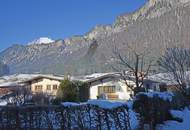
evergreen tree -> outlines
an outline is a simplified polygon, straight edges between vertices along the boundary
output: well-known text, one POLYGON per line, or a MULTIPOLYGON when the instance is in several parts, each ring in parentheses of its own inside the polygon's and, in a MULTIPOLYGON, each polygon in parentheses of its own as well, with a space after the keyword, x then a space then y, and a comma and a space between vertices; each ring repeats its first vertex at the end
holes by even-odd
POLYGON ((66 79, 62 81, 59 88, 57 92, 56 99, 57 97, 57 100, 61 101, 65 102, 63 101, 72 102, 77 102, 79 100, 78 97, 78 89, 76 85, 71 81, 68 79, 66 79))

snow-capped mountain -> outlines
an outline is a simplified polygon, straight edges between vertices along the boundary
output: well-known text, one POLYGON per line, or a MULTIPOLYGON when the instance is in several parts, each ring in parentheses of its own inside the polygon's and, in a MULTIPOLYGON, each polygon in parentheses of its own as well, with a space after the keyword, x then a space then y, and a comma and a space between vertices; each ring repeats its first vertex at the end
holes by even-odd
POLYGON ((41 38, 33 40, 33 41, 28 43, 28 45, 37 44, 48 44, 53 42, 55 41, 47 37, 41 37, 41 38))
POLYGON ((34 72, 61 74, 68 73, 78 75, 82 75, 91 74, 97 72, 108 72, 112 71, 113 66, 116 66, 115 61, 117 61, 114 56, 112 47, 117 46, 118 50, 124 55, 128 56, 131 49, 127 46, 135 42, 134 46, 138 47, 138 50, 142 50, 149 46, 154 59, 159 58, 166 48, 180 45, 185 47, 190 48, 190 4, 190 0, 147 0, 147 3, 140 9, 132 13, 125 13, 117 17, 116 21, 111 25, 99 25, 94 28, 83 36, 76 36, 62 40, 57 38, 54 42, 48 38, 41 38, 28 44, 35 44, 27 46, 16 44, 8 48, 0 53, 0 57, 1 61, 9 66, 11 74, 20 73, 36 73, 34 72), (54 44, 46 44, 52 42, 54 44))

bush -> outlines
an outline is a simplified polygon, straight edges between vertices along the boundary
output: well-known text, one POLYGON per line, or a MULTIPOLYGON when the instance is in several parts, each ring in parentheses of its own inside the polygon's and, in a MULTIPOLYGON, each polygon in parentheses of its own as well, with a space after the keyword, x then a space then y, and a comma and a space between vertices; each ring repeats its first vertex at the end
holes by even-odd
POLYGON ((187 101, 186 97, 183 97, 185 96, 181 93, 177 92, 174 93, 175 96, 174 96, 172 101, 171 104, 172 109, 176 109, 179 110, 185 108, 187 105, 187 101))
POLYGON ((171 106, 171 102, 169 100, 165 99, 164 99, 160 97, 156 94, 152 96, 151 97, 144 93, 142 93, 137 95, 133 105, 133 109, 138 113, 139 113, 140 117, 140 125, 141 129, 144 129, 144 124, 149 124, 150 128, 151 129, 155 129, 156 125, 158 124, 162 124, 164 121, 173 119, 170 113, 171 106))
POLYGON ((127 106, 128 105, 119 106, 115 108, 108 109, 99 107, 99 106, 88 104, 81 104, 83 105, 71 106, 60 106, 62 105, 56 106, 28 106, 12 107, 10 106, 0 107, 1 120, 0 121, 0 129, 3 130, 28 130, 26 129, 37 130, 52 130, 56 129, 63 130, 108 130, 114 129, 119 130, 131 130, 129 118, 129 112, 130 112, 127 106))

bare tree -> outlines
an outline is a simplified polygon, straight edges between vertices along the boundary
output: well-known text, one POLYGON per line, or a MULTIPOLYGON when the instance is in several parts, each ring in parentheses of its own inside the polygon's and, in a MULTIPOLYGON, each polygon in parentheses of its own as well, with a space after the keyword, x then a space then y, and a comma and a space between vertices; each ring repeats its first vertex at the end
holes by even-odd
POLYGON ((144 90, 143 86, 144 80, 148 75, 153 65, 153 61, 154 61, 150 55, 151 53, 150 49, 146 47, 141 50, 136 47, 135 44, 133 47, 133 43, 130 47, 128 43, 127 48, 128 46, 128 55, 123 55, 120 50, 116 47, 115 46, 113 52, 116 59, 116 63, 120 66, 114 66, 113 68, 118 71, 122 71, 121 77, 122 76, 124 81, 128 88, 130 88, 134 93, 135 94, 141 91, 145 91, 144 90), (135 86, 130 85, 127 81, 128 80, 132 80, 135 82, 135 86))
POLYGON ((162 70, 163 71, 169 74, 170 74, 171 82, 172 80, 178 83, 177 87, 182 93, 186 95, 187 93, 187 89, 190 82, 190 71, 189 73, 190 67, 190 49, 180 48, 174 47, 176 48, 168 48, 163 56, 160 58, 158 62, 162 70))

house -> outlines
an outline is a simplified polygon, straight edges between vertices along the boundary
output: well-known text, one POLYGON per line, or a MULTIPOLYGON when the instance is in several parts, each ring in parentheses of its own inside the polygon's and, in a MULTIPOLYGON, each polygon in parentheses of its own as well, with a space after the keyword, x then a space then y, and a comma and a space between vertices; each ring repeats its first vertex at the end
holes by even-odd
MULTIPOLYGON (((79 79, 82 81, 86 82, 90 84, 90 91, 89 89, 90 97, 88 98, 92 99, 96 99, 101 98, 112 100, 127 100, 131 98, 131 95, 135 94, 132 91, 129 86, 131 86, 133 89, 136 85, 134 76, 129 75, 125 75, 125 77, 122 76, 120 72, 117 72, 113 73, 97 73, 90 75, 84 76, 83 79, 79 79)), ((149 77, 144 79, 143 82, 143 87, 146 89, 144 90, 148 92, 159 91, 157 92, 169 91, 171 83, 169 84, 160 80, 156 78, 152 78, 155 76, 151 76, 149 77)), ((174 85, 176 84, 171 84, 174 85)))
POLYGON ((6 95, 6 97, 9 96, 16 91, 17 91, 18 88, 21 87, 18 83, 14 82, 8 82, 4 83, 1 83, 0 86, 0 98, 4 98, 6 95))
POLYGON ((156 91, 160 92, 167 91, 166 86, 167 85, 163 82, 158 81, 151 79, 144 79, 143 83, 143 87, 144 87, 146 92, 151 92, 156 91))
MULTIPOLYGON (((148 77, 148 79, 154 81, 158 83, 160 88, 164 89, 165 91, 169 91, 176 92, 180 89, 177 88, 179 88, 179 84, 175 79, 172 73, 157 73, 159 74, 152 75, 148 77)), ((190 71, 187 71, 186 74, 186 80, 187 80, 186 84, 189 88, 190 86, 190 71)))
POLYGON ((14 75, 9 75, 1 77, 0 78, 0 97, 2 98, 11 96, 15 93, 21 90, 18 90, 23 87, 25 87, 24 84, 21 83, 21 82, 37 76, 35 73, 35 75, 33 74, 12 74, 14 75))
POLYGON ((55 95, 59 86, 60 82, 65 78, 62 76, 51 75, 35 74, 14 74, 12 75, 4 76, 0 78, 0 87, 2 90, 3 91, 13 89, 21 89, 23 88, 28 90, 32 92, 32 94, 41 93, 46 93, 51 95, 55 95))
POLYGON ((59 86, 61 82, 64 78, 63 76, 46 75, 45 75, 41 75, 34 77, 30 79, 24 81, 21 83, 25 84, 26 87, 30 88, 30 89, 33 95, 34 94, 42 93, 54 96, 56 95, 57 91, 59 88, 59 86))
POLYGON ((126 85, 126 82, 132 86, 135 86, 135 83, 131 80, 124 81, 120 73, 95 73, 95 74, 84 76, 83 78, 77 79, 90 84, 90 88, 89 92, 90 97, 88 98, 92 99, 96 99, 100 98, 112 100, 126 100, 130 99, 130 95, 133 94, 133 93, 130 88, 126 85))

